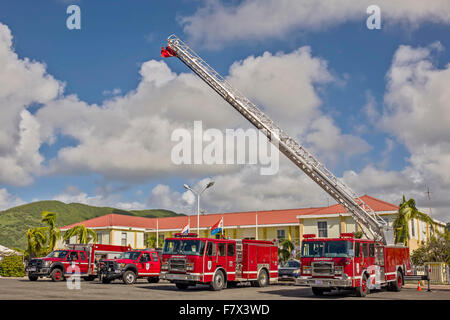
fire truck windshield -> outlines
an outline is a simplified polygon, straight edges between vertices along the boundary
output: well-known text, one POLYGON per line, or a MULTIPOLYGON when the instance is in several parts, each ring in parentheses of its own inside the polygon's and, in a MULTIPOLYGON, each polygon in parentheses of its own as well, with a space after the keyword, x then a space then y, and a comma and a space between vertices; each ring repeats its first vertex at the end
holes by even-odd
POLYGON ((352 243, 349 241, 309 241, 307 242, 303 242, 302 247, 302 257, 326 257, 330 258, 337 257, 350 257, 350 251, 352 248, 352 243))
POLYGON ((164 244, 163 254, 175 254, 196 255, 203 255, 205 245, 204 241, 196 240, 191 240, 185 239, 187 240, 166 240, 164 244))
POLYGON ((68 251, 66 250, 55 250, 57 251, 53 251, 47 255, 47 257, 58 258, 64 258, 68 253, 68 251))

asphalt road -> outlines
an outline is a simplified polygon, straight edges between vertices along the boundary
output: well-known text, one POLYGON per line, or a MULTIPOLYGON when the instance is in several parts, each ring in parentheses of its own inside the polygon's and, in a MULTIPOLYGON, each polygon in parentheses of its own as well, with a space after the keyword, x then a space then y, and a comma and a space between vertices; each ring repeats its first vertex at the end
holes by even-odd
MULTIPOLYGON (((110 284, 103 284, 96 281, 88 282, 81 280, 79 289, 68 289, 66 282, 55 283, 47 279, 40 279, 36 282, 32 282, 25 278, 0 278, 0 300, 33 299, 42 299, 46 300, 59 299, 68 299, 72 300, 83 299, 93 300, 112 299, 157 300, 210 300, 214 299, 223 300, 268 300, 291 299, 318 299, 312 293, 310 288, 301 287, 285 283, 276 284, 263 288, 256 288, 245 285, 240 285, 236 288, 229 288, 219 292, 210 291, 207 286, 199 286, 183 291, 177 289, 174 284, 163 281, 157 284, 151 284, 144 280, 139 279, 136 284, 129 286, 117 281, 110 284)), ((450 286, 432 286, 432 292, 427 292, 425 287, 422 291, 416 291, 416 285, 407 284, 400 292, 376 291, 362 299, 373 300, 450 300, 450 286)), ((345 291, 338 293, 337 291, 318 298, 323 299, 343 300, 360 299, 352 295, 350 291, 345 291)))

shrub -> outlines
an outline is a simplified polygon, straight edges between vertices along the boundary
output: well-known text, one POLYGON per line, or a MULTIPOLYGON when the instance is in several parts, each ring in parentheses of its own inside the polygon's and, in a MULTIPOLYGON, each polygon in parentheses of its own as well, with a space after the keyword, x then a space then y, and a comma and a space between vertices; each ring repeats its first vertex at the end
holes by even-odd
POLYGON ((7 277, 22 277, 26 275, 24 265, 22 261, 22 256, 13 255, 11 256, 5 256, 0 263, 0 276, 7 277))

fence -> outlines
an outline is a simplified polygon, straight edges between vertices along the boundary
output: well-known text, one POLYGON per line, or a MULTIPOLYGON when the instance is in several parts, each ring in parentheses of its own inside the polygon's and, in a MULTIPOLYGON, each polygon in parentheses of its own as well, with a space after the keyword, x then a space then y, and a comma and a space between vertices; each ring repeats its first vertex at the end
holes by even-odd
POLYGON ((429 268, 430 272, 430 280, 431 284, 450 284, 450 273, 449 266, 442 262, 429 262, 422 266, 412 266, 413 275, 426 275, 426 268, 430 267, 429 268))

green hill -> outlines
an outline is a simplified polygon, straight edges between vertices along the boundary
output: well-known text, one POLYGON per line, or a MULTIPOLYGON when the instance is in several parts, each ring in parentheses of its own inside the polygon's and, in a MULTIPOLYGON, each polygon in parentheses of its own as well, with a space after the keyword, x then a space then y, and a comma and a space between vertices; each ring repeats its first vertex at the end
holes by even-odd
POLYGON ((40 220, 42 211, 49 211, 58 213, 57 226, 59 227, 71 224, 103 215, 112 213, 135 216, 146 217, 167 217, 181 215, 169 210, 160 209, 138 210, 129 211, 108 207, 98 207, 77 203, 66 204, 59 201, 39 201, 11 208, 0 212, 0 244, 10 248, 26 248, 26 240, 25 233, 28 228, 33 227, 42 226, 40 220))

